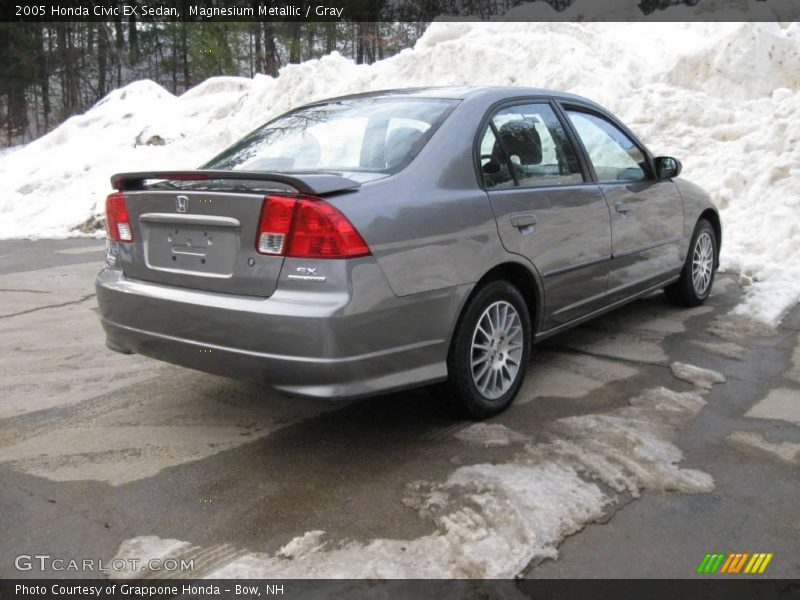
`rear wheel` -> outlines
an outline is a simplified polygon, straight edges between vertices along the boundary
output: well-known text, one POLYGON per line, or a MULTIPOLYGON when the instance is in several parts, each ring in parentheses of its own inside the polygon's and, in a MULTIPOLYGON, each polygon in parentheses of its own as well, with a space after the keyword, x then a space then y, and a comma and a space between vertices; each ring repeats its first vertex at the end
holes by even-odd
POLYGON ((710 294, 716 272, 717 242, 715 231, 710 223, 706 219, 701 219, 696 226, 685 263, 678 281, 665 288, 666 297, 673 303, 684 306, 697 306, 703 304, 710 294))
POLYGON ((529 311, 524 299, 516 287, 505 281, 494 281, 485 285, 471 298, 457 326, 448 360, 448 390, 452 399, 460 410, 471 418, 482 419, 501 412, 510 405, 520 388, 526 373, 532 337, 529 311))

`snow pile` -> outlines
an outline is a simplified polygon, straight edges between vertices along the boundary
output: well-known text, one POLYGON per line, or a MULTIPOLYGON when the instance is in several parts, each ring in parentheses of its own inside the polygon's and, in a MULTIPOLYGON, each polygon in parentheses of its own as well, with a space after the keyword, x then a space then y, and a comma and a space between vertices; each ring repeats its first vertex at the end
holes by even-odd
POLYGON ((282 69, 280 77, 214 78, 176 98, 153 82, 140 81, 113 92, 85 114, 72 118, 53 132, 28 145, 0 155, 0 237, 63 236, 74 234, 76 226, 101 213, 110 174, 125 170, 196 167, 258 124, 301 103, 341 94, 403 86, 484 84, 540 86, 576 92, 604 104, 634 128, 657 154, 673 154, 684 160, 685 176, 708 189, 724 214, 723 267, 744 272, 751 283, 741 311, 773 324, 800 296, 800 93, 800 26, 757 23, 434 23, 414 48, 372 65, 357 65, 337 54, 282 69))
MULTIPOLYGON (((225 578, 507 578, 515 576, 533 561, 557 557, 557 546, 564 538, 605 515, 609 508, 620 502, 619 493, 637 496, 644 490, 674 490, 690 493, 708 492, 715 486, 709 474, 678 466, 683 454, 671 441, 675 431, 694 417, 705 404, 698 392, 678 392, 656 387, 631 400, 627 406, 605 413, 571 417, 555 421, 539 443, 532 440, 508 463, 471 465, 456 469, 444 483, 418 482, 409 485, 403 502, 435 525, 434 533, 414 539, 375 539, 365 542, 331 539, 318 529, 288 541, 275 555, 238 551, 227 545, 201 549, 186 542, 143 536, 124 541, 116 557, 138 556, 143 563, 152 558, 203 556, 203 568, 195 577, 225 578)), ((145 578, 148 574, 134 571, 114 576, 145 578)), ((507 430, 515 440, 525 438, 520 433, 507 430)))
POLYGON ((696 387, 706 390, 710 390, 714 384, 727 382, 725 376, 716 371, 699 367, 681 362, 673 362, 671 365, 671 371, 676 378, 683 380, 692 384, 696 387))

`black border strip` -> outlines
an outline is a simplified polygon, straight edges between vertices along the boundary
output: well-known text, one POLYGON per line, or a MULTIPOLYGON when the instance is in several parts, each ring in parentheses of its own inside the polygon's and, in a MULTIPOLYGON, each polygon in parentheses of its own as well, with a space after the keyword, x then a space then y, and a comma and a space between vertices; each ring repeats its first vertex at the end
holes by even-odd
POLYGON ((800 2, 796 0, 630 0, 630 5, 620 9, 620 0, 509 0, 505 2, 477 2, 473 0, 429 0, 425 2, 389 0, 1 0, 0 5, 0 22, 67 22, 128 20, 131 16, 142 22, 232 22, 287 21, 311 22, 330 21, 369 22, 426 22, 437 20, 547 21, 560 22, 611 21, 707 22, 732 21, 788 22, 800 19, 800 2), (519 9, 519 5, 527 5, 534 10, 519 9))
POLYGON ((0 580, 0 597, 4 600, 75 600, 84 598, 98 600, 165 600, 173 598, 207 600, 265 600, 270 597, 297 598, 399 599, 403 598, 443 600, 453 598, 535 598, 539 600, 562 600, 598 598, 662 600, 724 598, 728 600, 772 598, 797 598, 800 594, 800 580, 769 580, 735 576, 697 576, 693 579, 669 580, 628 580, 622 579, 586 580, 271 580, 171 579, 152 580, 60 579, 0 580), (236 585, 248 587, 247 593, 237 592, 236 585), (123 593, 125 589, 139 589, 138 593, 123 593))

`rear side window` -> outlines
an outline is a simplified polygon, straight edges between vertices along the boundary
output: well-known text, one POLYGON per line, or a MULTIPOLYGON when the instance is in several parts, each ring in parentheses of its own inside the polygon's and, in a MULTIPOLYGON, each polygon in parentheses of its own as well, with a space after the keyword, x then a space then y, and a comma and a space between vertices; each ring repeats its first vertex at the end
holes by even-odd
POLYGON ((630 137, 625 134, 617 127, 605 119, 593 114, 575 111, 568 111, 568 115, 579 136, 594 167, 598 182, 603 183, 623 181, 640 181, 647 178, 646 169, 646 157, 630 137))
POLYGON ((549 104, 527 104, 502 109, 493 118, 481 141, 480 152, 480 162, 486 188, 530 187, 568 185, 584 183, 577 158, 560 122, 549 104))

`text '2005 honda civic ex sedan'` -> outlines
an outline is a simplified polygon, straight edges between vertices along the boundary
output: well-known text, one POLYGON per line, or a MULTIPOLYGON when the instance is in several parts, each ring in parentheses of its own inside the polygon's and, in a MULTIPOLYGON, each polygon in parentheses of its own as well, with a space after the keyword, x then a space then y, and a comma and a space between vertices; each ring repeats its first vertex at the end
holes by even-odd
POLYGON ((510 405, 525 376, 532 343, 658 289, 679 305, 699 305, 709 296, 718 262, 722 226, 716 209, 701 189, 679 178, 681 163, 672 157, 655 157, 621 122, 598 105, 578 96, 538 89, 493 87, 405 89, 349 96, 307 105, 269 121, 196 171, 123 173, 112 177, 113 192, 106 201, 108 244, 106 265, 96 282, 101 317, 110 349, 141 354, 199 370, 261 382, 285 393, 324 398, 364 396, 441 381, 465 414, 482 419, 510 405))

